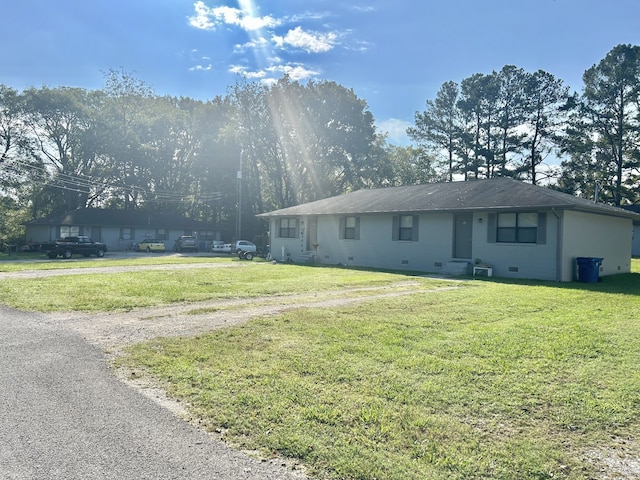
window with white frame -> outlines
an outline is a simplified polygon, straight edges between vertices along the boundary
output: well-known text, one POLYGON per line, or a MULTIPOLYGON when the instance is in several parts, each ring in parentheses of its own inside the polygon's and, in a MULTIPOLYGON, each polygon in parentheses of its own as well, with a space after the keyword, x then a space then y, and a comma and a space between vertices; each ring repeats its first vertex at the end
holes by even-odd
POLYGON ((340 217, 340 231, 339 233, 340 239, 356 240, 360 240, 360 218, 353 216, 349 216, 345 217, 340 217))
POLYGON ((346 217, 345 219, 345 223, 344 238, 347 239, 355 239, 356 227, 356 217, 346 217))
POLYGON ((398 216, 393 216, 392 227, 392 240, 397 241, 409 241, 418 242, 418 232, 419 216, 415 215, 400 215, 398 216))
POLYGON ((413 239, 413 225, 414 217, 411 215, 400 215, 399 218, 399 227, 398 240, 407 240, 409 241, 413 239))

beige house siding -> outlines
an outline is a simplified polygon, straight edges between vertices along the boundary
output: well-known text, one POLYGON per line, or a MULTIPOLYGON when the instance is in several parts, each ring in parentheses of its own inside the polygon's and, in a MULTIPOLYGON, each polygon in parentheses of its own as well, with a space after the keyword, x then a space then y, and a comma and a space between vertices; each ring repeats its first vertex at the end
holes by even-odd
POLYGON ((631 264, 632 221, 630 219, 565 210, 563 214, 562 245, 562 281, 571 281, 576 279, 576 257, 597 257, 604 258, 600 272, 601 276, 630 272, 631 264))
MULTIPOLYGON (((406 241, 392 240, 393 214, 372 214, 358 216, 358 239, 341 239, 340 230, 341 217, 337 215, 306 216, 298 218, 299 231, 296 238, 279 238, 276 233, 279 217, 271 218, 271 235, 272 255, 275 260, 299 263, 315 262, 328 265, 367 266, 377 268, 442 273, 448 262, 454 261, 453 255, 455 214, 450 213, 418 214, 418 241, 406 241), (308 228, 309 223, 317 223, 317 230, 308 228), (310 232, 317 232, 317 238, 307 238, 310 232), (317 245, 317 250, 307 248, 313 244, 317 245)), ((630 219, 567 210, 558 212, 553 210, 540 212, 547 216, 544 239, 538 243, 503 243, 492 241, 489 234, 489 212, 474 212, 472 219, 472 258, 468 259, 472 263, 477 259, 493 266, 493 275, 498 277, 563 281, 573 281, 577 279, 576 257, 604 257, 600 276, 629 272, 632 223, 630 219)))
POLYGON ((295 262, 314 261, 321 263, 445 273, 462 273, 476 260, 491 265, 494 275, 501 277, 558 281, 574 281, 577 273, 576 257, 604 257, 601 276, 629 272, 631 267, 632 221, 640 222, 639 214, 509 178, 498 178, 464 182, 450 182, 359 190, 316 201, 264 213, 258 216, 271 218, 271 242, 274 258, 282 258, 281 247, 287 251, 286 257, 295 262), (313 227, 308 230, 300 229, 300 239, 281 239, 275 234, 277 220, 288 216, 313 227), (400 215, 414 218, 417 229, 411 228, 411 219, 406 218, 405 227, 399 228, 400 215), (400 234, 411 240, 397 241, 400 234))
POLYGON ((488 214, 476 214, 474 218, 474 257, 492 265, 494 275, 499 277, 550 280, 554 281, 559 279, 557 245, 559 220, 553 212, 549 211, 546 213, 546 232, 544 243, 509 243, 489 242, 489 224, 487 220, 488 214), (479 224, 480 218, 484 220, 479 224))

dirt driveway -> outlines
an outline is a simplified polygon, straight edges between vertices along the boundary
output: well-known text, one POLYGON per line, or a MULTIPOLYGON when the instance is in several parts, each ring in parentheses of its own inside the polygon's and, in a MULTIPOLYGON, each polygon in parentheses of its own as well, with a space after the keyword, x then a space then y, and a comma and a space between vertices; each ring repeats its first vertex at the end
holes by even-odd
MULTIPOLYGON (((258 316, 273 315, 284 311, 306 307, 334 307, 381 298, 414 294, 419 282, 408 280, 381 287, 343 289, 312 294, 301 294, 244 298, 195 302, 134 309, 130 311, 101 313, 89 312, 58 312, 46 315, 47 321, 74 330, 84 336, 87 341, 114 355, 121 347, 157 337, 184 336, 193 335, 219 328, 240 324, 258 316)), ((23 278, 42 278, 51 276, 129 272, 145 270, 186 270, 190 269, 242 267, 242 262, 222 263, 169 264, 132 266, 112 266, 77 268, 68 268, 57 270, 27 270, 18 272, 0 273, 0 279, 23 278)))

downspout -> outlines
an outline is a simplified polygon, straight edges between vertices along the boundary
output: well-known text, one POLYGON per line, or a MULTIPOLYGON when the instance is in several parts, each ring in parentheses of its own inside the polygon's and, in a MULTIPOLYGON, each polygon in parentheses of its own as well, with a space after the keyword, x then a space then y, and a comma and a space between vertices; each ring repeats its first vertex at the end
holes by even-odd
POLYGON ((562 278, 562 251, 563 239, 562 224, 560 216, 556 210, 553 207, 551 210, 556 218, 556 224, 557 222, 556 231, 557 229, 556 236, 556 281, 561 282, 562 278))

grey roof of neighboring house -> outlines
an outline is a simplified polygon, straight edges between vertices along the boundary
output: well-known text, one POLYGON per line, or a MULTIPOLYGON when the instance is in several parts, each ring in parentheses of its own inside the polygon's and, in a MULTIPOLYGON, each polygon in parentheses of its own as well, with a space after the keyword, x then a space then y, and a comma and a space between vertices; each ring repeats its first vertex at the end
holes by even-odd
POLYGON ((621 207, 624 209, 638 214, 639 214, 634 220, 635 225, 636 224, 640 224, 640 209, 640 205, 629 205, 621 207))
POLYGON ((631 218, 640 218, 637 213, 579 198, 547 188, 529 184, 509 178, 497 178, 485 180, 423 184, 419 185, 359 190, 346 194, 261 214, 260 217, 274 217, 308 215, 340 215, 456 212, 521 210, 534 209, 539 210, 570 209, 631 218))
POLYGON ((204 222, 188 219, 177 214, 157 213, 139 210, 104 209, 94 208, 89 208, 68 211, 62 214, 58 214, 27 222, 26 225, 81 225, 111 227, 138 227, 147 226, 155 228, 180 229, 212 229, 214 225, 204 222))

